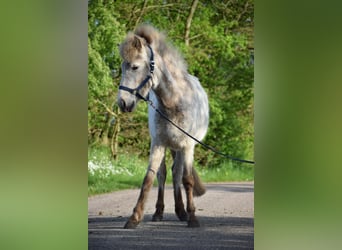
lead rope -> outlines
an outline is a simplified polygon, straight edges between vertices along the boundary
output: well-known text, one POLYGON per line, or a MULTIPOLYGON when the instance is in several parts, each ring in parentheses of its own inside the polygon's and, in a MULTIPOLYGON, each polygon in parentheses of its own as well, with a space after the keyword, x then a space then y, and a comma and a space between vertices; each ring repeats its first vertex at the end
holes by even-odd
POLYGON ((145 100, 159 115, 169 122, 178 129, 198 143, 202 146, 214 152, 215 153, 220 155, 224 157, 232 160, 235 161, 251 164, 255 164, 255 162, 254 161, 246 160, 234 157, 219 151, 211 146, 206 144, 202 142, 196 138, 180 127, 171 120, 155 106, 151 100, 147 99, 144 98, 144 102, 145 100))

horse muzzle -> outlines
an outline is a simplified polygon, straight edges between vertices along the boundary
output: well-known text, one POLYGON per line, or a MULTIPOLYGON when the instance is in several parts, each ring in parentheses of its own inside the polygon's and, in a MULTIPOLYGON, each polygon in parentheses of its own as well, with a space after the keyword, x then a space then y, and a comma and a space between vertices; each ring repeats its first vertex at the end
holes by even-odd
POLYGON ((136 101, 133 99, 126 99, 126 100, 122 98, 119 98, 118 101, 118 105, 120 108, 122 112, 130 112, 134 111, 136 105, 136 101))

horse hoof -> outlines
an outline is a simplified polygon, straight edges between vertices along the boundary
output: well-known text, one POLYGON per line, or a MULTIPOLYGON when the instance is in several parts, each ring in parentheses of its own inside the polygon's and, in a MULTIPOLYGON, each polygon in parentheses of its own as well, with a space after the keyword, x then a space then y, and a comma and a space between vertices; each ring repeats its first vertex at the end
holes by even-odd
POLYGON ((189 220, 188 213, 184 210, 182 211, 181 211, 177 213, 177 212, 176 210, 176 214, 180 221, 187 221, 189 220))
POLYGON ((129 222, 128 220, 124 227, 124 229, 135 229, 139 223, 139 222, 129 220, 129 222))
POLYGON ((183 213, 185 214, 178 215, 179 220, 182 221, 188 221, 188 214, 187 213, 183 213))
POLYGON ((156 222, 157 221, 162 221, 163 217, 163 215, 158 214, 154 214, 152 218, 152 221, 156 222))
POLYGON ((193 228, 200 227, 200 225, 198 221, 199 220, 192 220, 190 221, 189 219, 188 223, 188 227, 193 228))

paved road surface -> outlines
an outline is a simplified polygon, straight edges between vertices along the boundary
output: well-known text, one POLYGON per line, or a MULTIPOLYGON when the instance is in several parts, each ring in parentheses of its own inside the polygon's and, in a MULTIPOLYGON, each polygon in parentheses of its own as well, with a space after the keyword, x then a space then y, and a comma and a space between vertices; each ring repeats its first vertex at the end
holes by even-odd
POLYGON ((195 198, 196 214, 201 224, 201 228, 188 228, 186 222, 179 221, 174 213, 173 191, 171 186, 167 186, 165 193, 165 207, 164 218, 162 222, 151 222, 157 195, 157 188, 152 188, 145 206, 145 217, 135 230, 122 228, 131 213, 139 194, 139 190, 125 190, 102 195, 93 196, 88 199, 88 249, 177 249, 254 249, 254 182, 232 183, 206 184, 207 190, 205 195, 195 198))

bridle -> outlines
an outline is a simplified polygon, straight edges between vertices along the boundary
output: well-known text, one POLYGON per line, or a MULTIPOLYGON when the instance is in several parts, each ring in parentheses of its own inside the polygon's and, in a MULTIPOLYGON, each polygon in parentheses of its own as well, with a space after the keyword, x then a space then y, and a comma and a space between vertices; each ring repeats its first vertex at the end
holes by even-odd
POLYGON ((154 71, 154 64, 155 66, 154 59, 154 54, 152 48, 147 43, 147 46, 150 50, 151 55, 150 56, 150 64, 149 62, 150 70, 150 74, 146 76, 146 77, 139 85, 139 86, 133 89, 125 86, 120 85, 118 89, 126 91, 145 101, 148 101, 148 94, 147 97, 143 97, 139 92, 146 84, 151 78, 152 80, 152 75, 154 71))

